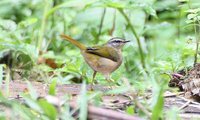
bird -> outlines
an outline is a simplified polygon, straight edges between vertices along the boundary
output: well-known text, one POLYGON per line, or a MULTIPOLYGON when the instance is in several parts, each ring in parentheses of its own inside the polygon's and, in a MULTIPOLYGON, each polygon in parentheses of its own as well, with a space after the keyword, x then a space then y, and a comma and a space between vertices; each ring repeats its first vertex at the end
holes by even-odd
POLYGON ((93 69, 92 86, 95 82, 95 77, 97 72, 103 74, 106 80, 111 81, 110 74, 113 72, 120 67, 119 66, 122 64, 123 59, 122 56, 122 49, 124 45, 128 42, 131 42, 128 40, 126 40, 119 37, 115 37, 111 38, 108 42, 102 45, 96 46, 88 47, 85 45, 67 35, 63 34, 60 34, 61 38, 68 41, 80 49, 81 53, 84 58, 85 62, 93 69))

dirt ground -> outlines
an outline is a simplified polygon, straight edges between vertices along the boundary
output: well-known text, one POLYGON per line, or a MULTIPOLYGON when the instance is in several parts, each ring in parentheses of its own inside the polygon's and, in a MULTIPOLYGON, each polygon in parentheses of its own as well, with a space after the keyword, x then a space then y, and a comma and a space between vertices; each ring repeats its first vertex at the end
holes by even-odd
MULTIPOLYGON (((186 120, 194 118, 195 119, 200 119, 200 103, 196 102, 192 99, 186 99, 183 92, 179 93, 173 93, 168 91, 164 94, 165 100, 165 105, 164 103, 165 110, 169 109, 175 106, 182 111, 181 112, 180 114, 179 114, 182 119, 186 119, 186 120)), ((132 100, 128 97, 127 96, 129 95, 116 95, 112 96, 108 95, 104 95, 102 99, 104 104, 103 104, 102 108, 112 109, 113 110, 118 111, 123 113, 123 109, 124 110, 126 106, 134 104, 132 100)), ((23 81, 19 81, 15 80, 16 81, 11 81, 7 87, 5 83, 2 86, 3 91, 4 89, 4 94, 9 88, 9 97, 12 98, 19 98, 20 94, 20 93, 28 91, 28 87, 27 82, 23 81)), ((81 85, 79 84, 69 84, 65 85, 57 85, 56 88, 56 97, 60 98, 61 97, 66 94, 70 94, 73 96, 72 101, 73 101, 78 97, 76 96, 80 93, 81 85)), ((32 86, 37 92, 40 97, 44 97, 48 95, 48 85, 40 82, 31 82, 32 86)), ((104 86, 99 85, 95 85, 94 90, 106 91, 108 88, 104 86)), ((89 90, 92 88, 88 84, 87 89, 89 90)), ((151 93, 150 96, 148 97, 151 97, 151 93)))

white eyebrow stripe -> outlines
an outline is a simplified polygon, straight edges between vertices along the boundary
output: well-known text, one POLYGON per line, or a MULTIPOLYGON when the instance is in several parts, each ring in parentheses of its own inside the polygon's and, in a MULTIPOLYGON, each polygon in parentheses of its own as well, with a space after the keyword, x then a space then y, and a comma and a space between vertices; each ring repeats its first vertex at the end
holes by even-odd
POLYGON ((115 38, 111 38, 110 40, 115 41, 125 41, 125 39, 117 37, 113 37, 115 38))

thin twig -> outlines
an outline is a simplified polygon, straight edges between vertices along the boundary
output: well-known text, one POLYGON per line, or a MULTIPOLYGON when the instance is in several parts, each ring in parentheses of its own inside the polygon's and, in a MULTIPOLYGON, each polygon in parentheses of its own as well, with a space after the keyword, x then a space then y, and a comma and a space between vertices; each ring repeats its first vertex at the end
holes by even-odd
MULTIPOLYGON (((136 94, 138 93, 134 92, 132 95, 128 95, 124 94, 123 96, 127 97, 131 100, 129 101, 133 101, 138 108, 150 118, 151 118, 151 112, 142 105, 136 97, 137 95, 136 94)), ((134 89, 134 91, 135 91, 135 90, 134 89)))
POLYGON ((187 107, 191 102, 192 101, 188 101, 180 107, 179 110, 181 110, 187 107))
POLYGON ((151 113, 139 102, 135 99, 134 101, 137 107, 143 112, 150 118, 151 118, 151 113))
MULTIPOLYGON (((191 101, 183 97, 177 96, 179 98, 185 101, 191 101)), ((200 107, 200 103, 192 101, 191 102, 192 104, 199 105, 200 107)))
POLYGON ((175 93, 165 94, 164 97, 176 97, 177 95, 181 95, 185 93, 183 92, 177 92, 179 93, 175 93))
MULTIPOLYGON (((118 9, 119 12, 123 15, 126 20, 128 24, 129 27, 130 25, 131 30, 135 37, 136 38, 139 49, 139 51, 141 59, 141 63, 143 68, 146 69, 145 60, 145 59, 142 48, 141 43, 139 37, 136 32, 133 25, 132 25, 130 20, 127 15, 126 15, 122 9, 118 9)), ((146 70, 145 71, 146 73, 146 70)))
MULTIPOLYGON (((88 118, 91 119, 97 119, 95 118, 101 119, 105 119, 120 120, 140 120, 142 119, 136 116, 133 116, 119 112, 113 110, 101 108, 90 105, 88 107, 88 118)), ((71 102, 70 105, 73 109, 77 109, 78 107, 77 103, 73 102, 71 102)))

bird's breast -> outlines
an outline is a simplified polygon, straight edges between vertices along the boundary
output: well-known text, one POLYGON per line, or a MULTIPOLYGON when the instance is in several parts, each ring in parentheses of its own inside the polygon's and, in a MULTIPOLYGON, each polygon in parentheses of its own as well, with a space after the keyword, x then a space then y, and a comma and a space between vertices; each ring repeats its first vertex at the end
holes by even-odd
POLYGON ((83 55, 85 60, 90 67, 95 71, 99 72, 103 74, 109 74, 114 71, 121 65, 122 61, 122 57, 119 57, 121 58, 117 61, 116 62, 110 59, 103 57, 93 54, 92 54, 82 51, 82 55, 83 55))

